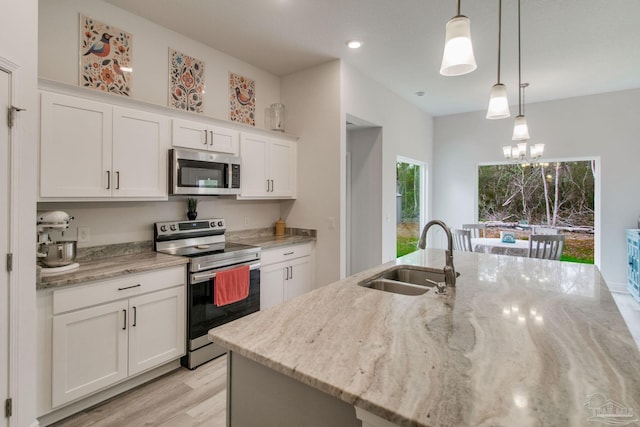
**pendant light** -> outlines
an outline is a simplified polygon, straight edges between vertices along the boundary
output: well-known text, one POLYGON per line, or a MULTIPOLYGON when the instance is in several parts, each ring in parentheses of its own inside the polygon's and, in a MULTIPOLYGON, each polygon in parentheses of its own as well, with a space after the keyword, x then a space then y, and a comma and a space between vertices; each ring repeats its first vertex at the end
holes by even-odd
POLYGON ((502 0, 499 0, 498 29, 498 52, 497 75, 497 83, 491 88, 489 104, 486 117, 488 119, 501 119, 510 117, 509 105, 507 97, 507 91, 505 85, 500 82, 501 52, 501 6, 502 0))
POLYGON ((440 74, 444 76, 456 76, 466 74, 475 70, 477 67, 474 55, 470 32, 470 22, 469 18, 460 14, 460 0, 457 0, 457 15, 447 22, 446 27, 444 52, 440 70, 440 74))
POLYGON ((528 83, 523 84, 521 81, 521 11, 520 0, 518 0, 518 73, 519 95, 519 111, 518 115, 515 119, 514 129, 512 139, 515 140, 527 140, 530 138, 527 124, 524 114, 524 90, 528 85, 528 83))

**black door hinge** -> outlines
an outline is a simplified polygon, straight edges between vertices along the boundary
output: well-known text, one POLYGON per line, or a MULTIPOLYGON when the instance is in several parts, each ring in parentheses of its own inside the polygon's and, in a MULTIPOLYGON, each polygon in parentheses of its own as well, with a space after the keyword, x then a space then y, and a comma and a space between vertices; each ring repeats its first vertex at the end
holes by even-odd
POLYGON ((6 267, 8 272, 12 272, 13 268, 13 255, 12 253, 8 253, 6 259, 6 267))
POLYGON ((7 418, 12 416, 12 398, 8 398, 5 402, 5 417, 7 417, 7 418))
POLYGON ((12 128, 15 121, 15 112, 25 111, 25 109, 19 108, 14 106, 10 106, 9 108, 8 106, 7 118, 8 128, 12 128))

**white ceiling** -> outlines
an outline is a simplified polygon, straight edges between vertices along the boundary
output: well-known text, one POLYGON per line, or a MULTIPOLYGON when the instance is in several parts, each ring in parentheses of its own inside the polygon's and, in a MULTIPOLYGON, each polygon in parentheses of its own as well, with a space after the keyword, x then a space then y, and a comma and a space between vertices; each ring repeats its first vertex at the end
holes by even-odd
MULTIPOLYGON (((277 75, 282 76, 334 59, 340 58, 434 116, 486 109, 489 90, 496 81, 498 0, 461 1, 461 13, 471 18, 471 29, 478 69, 470 74, 457 77, 444 77, 439 74, 446 22, 456 14, 456 0, 107 0, 108 2, 277 75), (356 52, 344 46, 347 39, 361 39, 365 45, 356 52), (418 91, 424 91, 424 97, 415 96, 418 91)), ((525 94, 527 103, 640 87, 640 0, 522 0, 522 81, 531 83, 525 94)), ((502 82, 508 87, 513 116, 517 106, 517 0, 503 0, 502 82)))

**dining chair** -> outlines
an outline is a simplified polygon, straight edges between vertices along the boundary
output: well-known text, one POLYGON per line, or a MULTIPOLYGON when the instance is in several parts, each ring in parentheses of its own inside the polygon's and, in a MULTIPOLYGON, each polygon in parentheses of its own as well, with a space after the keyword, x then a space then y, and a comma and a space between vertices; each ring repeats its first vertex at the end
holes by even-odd
POLYGON ((455 250, 462 251, 473 252, 471 241, 471 231, 467 229, 468 230, 462 229, 452 229, 451 232, 452 232, 454 247, 455 250))
POLYGON ((539 258, 553 260, 559 260, 562 254, 564 244, 565 236, 561 234, 556 235, 538 234, 532 234, 529 238, 529 246, 528 257, 533 258, 539 258))
POLYGON ((559 234, 559 230, 554 228, 546 227, 539 227, 536 226, 532 227, 532 234, 556 235, 559 234))
POLYGON ((486 231, 487 227, 486 224, 482 223, 477 223, 475 224, 463 224, 462 227, 463 230, 470 230, 471 232, 471 238, 482 238, 486 237, 486 231))

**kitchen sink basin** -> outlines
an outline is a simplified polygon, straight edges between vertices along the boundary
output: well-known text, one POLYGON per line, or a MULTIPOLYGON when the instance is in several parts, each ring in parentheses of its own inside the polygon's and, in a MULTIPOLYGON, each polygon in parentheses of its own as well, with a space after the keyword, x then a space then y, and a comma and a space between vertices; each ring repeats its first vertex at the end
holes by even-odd
MULTIPOLYGON (((432 287, 445 286, 445 275, 442 269, 438 269, 425 267, 409 266, 395 266, 362 281, 357 285, 369 288, 394 293, 406 295, 418 295, 426 293, 432 287)), ((459 276, 458 272, 455 276, 459 276)))

